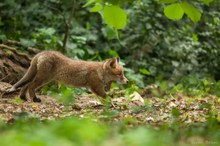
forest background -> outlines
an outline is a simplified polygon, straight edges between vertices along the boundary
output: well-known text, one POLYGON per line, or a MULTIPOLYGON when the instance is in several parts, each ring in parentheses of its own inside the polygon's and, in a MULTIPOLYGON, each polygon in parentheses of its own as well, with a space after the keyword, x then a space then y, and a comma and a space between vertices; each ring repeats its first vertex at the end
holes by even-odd
MULTIPOLYGON (((128 0, 92 0, 88 1, 52 0, 34 0, 30 1, 24 0, 3 0, 0 4, 0 41, 3 43, 9 40, 15 40, 21 44, 18 50, 25 53, 28 46, 42 50, 56 50, 61 52, 74 59, 91 60, 101 61, 115 56, 120 56, 121 62, 125 68, 125 74, 129 81, 128 85, 120 85, 114 84, 112 88, 119 88, 129 94, 136 92, 141 92, 149 86, 154 85, 158 86, 157 91, 152 91, 160 99, 166 99, 170 95, 175 95, 180 93, 185 96, 197 99, 205 99, 210 96, 214 96, 219 106, 220 86, 220 11, 220 4, 219 0, 178 1, 179 0, 138 0, 134 1, 128 0)), ((153 144, 157 143, 166 145, 171 143, 182 144, 186 138, 192 144, 191 138, 195 139, 194 144, 211 145, 215 145, 220 142, 216 138, 220 136, 219 127, 219 109, 207 101, 204 106, 210 111, 206 113, 206 120, 198 125, 192 120, 191 125, 181 125, 177 119, 182 111, 176 107, 171 109, 171 113, 173 120, 164 126, 159 126, 159 130, 151 127, 145 127, 146 125, 132 129, 126 127, 131 121, 132 125, 137 126, 131 117, 123 121, 126 128, 117 125, 108 118, 108 124, 104 126, 104 130, 99 126, 103 124, 103 120, 97 125, 84 119, 81 121, 77 118, 55 122, 44 130, 38 132, 50 135, 51 141, 44 145, 56 144, 52 141, 61 135, 66 135, 57 142, 64 141, 65 145, 69 145, 73 141, 83 145, 89 142, 101 144, 108 142, 116 144, 144 145, 147 143, 153 144), (64 128, 64 129, 75 128, 80 131, 89 122, 88 129, 93 128, 98 132, 93 136, 88 132, 62 132, 54 134, 51 131, 64 128), (153 137, 166 134, 166 136, 158 141, 153 137), (113 132, 110 130, 113 123, 117 130, 113 132), (181 127, 185 127, 186 131, 177 131, 181 127), (132 132, 144 137, 133 136, 132 132), (112 140, 108 135, 113 133, 112 140), (73 135, 81 138, 76 140, 73 135), (87 135, 91 139, 85 140, 87 135), (96 137, 100 137, 98 141, 96 137), (77 126, 70 126, 74 124, 77 126), (149 138, 147 142, 146 137, 149 138)), ((15 132, 13 138, 13 128, 2 123, 0 134, 9 131, 9 136, 5 136, 5 143, 17 138, 15 132)), ((34 117, 28 117, 25 121, 20 117, 18 123, 14 125, 14 131, 21 123, 22 127, 34 117)), ((52 87, 43 88, 43 93, 54 92, 59 92, 66 87, 57 90, 52 87)), ((18 144, 22 143, 26 134, 24 129, 20 129, 22 133, 18 144)), ((45 143, 37 133, 37 138, 36 143, 45 143)), ((34 121, 33 127, 37 128, 43 126, 34 121)), ((150 104, 145 104, 141 110, 147 110, 150 104)), ((77 90, 73 93, 79 93, 86 92, 77 90)), ((44 128, 48 125, 48 121, 43 124, 44 128)), ((30 140, 31 144, 35 142, 30 140)))

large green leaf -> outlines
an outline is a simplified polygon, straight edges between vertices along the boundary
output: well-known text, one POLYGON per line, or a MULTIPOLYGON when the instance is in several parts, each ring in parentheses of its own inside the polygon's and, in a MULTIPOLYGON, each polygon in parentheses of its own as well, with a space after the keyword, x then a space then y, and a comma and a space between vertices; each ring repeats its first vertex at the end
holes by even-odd
POLYGON ((170 19, 175 20, 180 20, 183 16, 184 12, 182 8, 179 3, 177 3, 169 5, 164 8, 164 13, 166 16, 167 17, 170 19))
POLYGON ((125 27, 127 19, 127 17, 126 12, 119 7, 117 6, 112 5, 110 6, 104 6, 104 11, 103 16, 105 21, 108 25, 117 29, 121 29, 125 27))
POLYGON ((191 20, 195 23, 199 21, 201 17, 201 13, 193 6, 187 2, 183 2, 179 4, 181 5, 181 6, 184 11, 191 20))

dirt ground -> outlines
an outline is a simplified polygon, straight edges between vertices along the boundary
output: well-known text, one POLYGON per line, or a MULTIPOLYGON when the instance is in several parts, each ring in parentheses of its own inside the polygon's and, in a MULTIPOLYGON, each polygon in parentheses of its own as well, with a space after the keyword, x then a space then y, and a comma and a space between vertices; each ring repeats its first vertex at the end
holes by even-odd
POLYGON ((208 116, 211 112, 215 116, 220 117, 220 100, 216 97, 211 95, 206 97, 187 97, 180 93, 174 96, 170 95, 165 98, 140 96, 137 92, 135 96, 129 99, 123 96, 116 98, 112 98, 112 104, 106 106, 101 103, 98 98, 95 98, 89 94, 87 95, 80 95, 73 97, 74 101, 68 104, 64 104, 60 103, 54 98, 46 95, 42 95, 38 94, 38 96, 43 101, 40 103, 35 103, 30 101, 26 102, 21 101, 18 97, 19 92, 18 91, 12 94, 3 94, 3 90, 11 85, 0 81, 0 92, 1 96, 0 101, 0 119, 8 123, 12 123, 18 118, 23 115, 27 115, 30 117, 37 118, 40 120, 46 120, 44 119, 52 120, 70 116, 76 116, 80 118, 85 118, 89 117, 96 121, 96 120, 109 121, 109 122, 116 121, 122 121, 132 126, 136 125, 145 124, 149 124, 153 125, 158 126, 165 123, 171 123, 177 120, 181 122, 187 123, 198 122, 203 122, 207 121, 208 116))

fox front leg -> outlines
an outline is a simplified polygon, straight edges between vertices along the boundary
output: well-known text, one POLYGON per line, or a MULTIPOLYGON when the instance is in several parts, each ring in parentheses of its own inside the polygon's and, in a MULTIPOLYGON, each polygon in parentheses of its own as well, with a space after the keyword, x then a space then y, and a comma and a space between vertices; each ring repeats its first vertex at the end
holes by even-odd
POLYGON ((112 82, 111 81, 105 84, 105 91, 109 91, 111 87, 112 82))
POLYGON ((97 95, 103 98, 107 98, 105 97, 107 96, 105 92, 104 87, 100 87, 102 86, 98 87, 91 87, 92 92, 93 92, 97 95))

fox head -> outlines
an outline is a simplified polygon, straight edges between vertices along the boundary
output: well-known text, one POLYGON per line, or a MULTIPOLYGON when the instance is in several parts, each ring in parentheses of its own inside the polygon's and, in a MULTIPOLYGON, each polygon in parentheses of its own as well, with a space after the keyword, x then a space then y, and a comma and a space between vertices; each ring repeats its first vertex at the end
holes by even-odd
POLYGON ((124 83, 128 83, 128 79, 124 76, 124 71, 123 67, 119 64, 120 59, 117 57, 118 58, 114 58, 107 60, 104 64, 104 69, 107 74, 106 75, 108 80, 111 81, 116 81, 124 83))

